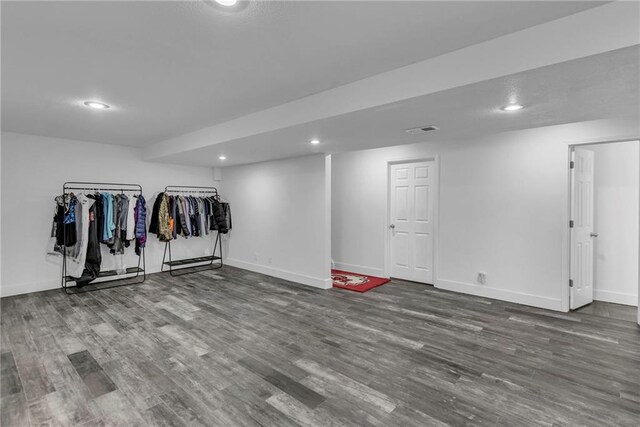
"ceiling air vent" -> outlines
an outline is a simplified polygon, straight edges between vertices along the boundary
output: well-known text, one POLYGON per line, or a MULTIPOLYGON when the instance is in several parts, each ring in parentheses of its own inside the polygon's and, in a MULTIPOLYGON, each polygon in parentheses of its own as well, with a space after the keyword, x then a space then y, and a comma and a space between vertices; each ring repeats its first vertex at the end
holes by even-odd
POLYGON ((439 130, 439 128, 435 126, 431 125, 427 126, 424 126, 415 128, 407 129, 406 128, 405 132, 412 135, 416 135, 439 130))

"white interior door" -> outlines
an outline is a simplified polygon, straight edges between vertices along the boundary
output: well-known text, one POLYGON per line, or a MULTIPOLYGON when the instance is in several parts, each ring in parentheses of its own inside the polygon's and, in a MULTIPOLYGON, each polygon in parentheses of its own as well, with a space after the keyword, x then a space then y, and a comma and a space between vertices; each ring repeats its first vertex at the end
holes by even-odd
POLYGON ((593 301, 594 252, 593 248, 594 228, 594 153, 588 150, 577 148, 572 152, 571 185, 571 216, 570 231, 571 239, 570 308, 575 309, 590 303, 593 301))
POLYGON ((434 161, 418 162, 392 165, 390 172, 391 186, 390 209, 391 277, 426 283, 433 283, 433 203, 434 161))

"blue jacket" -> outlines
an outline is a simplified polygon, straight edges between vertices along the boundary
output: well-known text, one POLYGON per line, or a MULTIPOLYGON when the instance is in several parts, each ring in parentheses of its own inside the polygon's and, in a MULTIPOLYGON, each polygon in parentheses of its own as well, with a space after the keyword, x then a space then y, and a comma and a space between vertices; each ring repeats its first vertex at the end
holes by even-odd
POLYGON ((113 238, 113 232, 115 229, 115 225, 113 221, 113 202, 114 200, 112 195, 108 193, 102 193, 103 203, 103 232, 102 241, 107 241, 113 238))

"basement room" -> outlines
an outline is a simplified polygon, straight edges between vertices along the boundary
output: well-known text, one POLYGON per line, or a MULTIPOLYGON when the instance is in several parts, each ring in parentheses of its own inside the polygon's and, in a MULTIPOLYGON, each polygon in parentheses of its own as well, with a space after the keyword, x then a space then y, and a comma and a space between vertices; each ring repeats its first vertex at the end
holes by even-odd
POLYGON ((272 427, 380 426, 640 426, 640 171, 640 1, 402 1, 190 0, 160 1, 1 1, 0 248, 0 424, 4 427, 53 426, 253 426, 272 427))

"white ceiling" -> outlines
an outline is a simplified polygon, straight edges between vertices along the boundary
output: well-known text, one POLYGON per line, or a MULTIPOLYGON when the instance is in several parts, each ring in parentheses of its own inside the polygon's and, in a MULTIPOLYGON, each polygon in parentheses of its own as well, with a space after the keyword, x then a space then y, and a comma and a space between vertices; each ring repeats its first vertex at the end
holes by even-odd
POLYGON ((319 152, 336 152, 413 143, 422 141, 477 137, 506 131, 609 118, 632 117, 638 120, 640 112, 640 45, 605 53, 489 80, 399 102, 316 121, 172 155, 162 160, 169 162, 209 166, 213 164, 228 165, 307 155, 319 152), (514 93, 526 109, 510 113, 499 110, 514 93), (403 130, 423 125, 435 125, 441 128, 438 132, 413 136, 403 130), (320 136, 322 143, 316 147, 307 142, 310 136, 320 136), (216 159, 222 153, 228 158, 223 164, 216 159))
MULTIPOLYGON (((603 2, 523 2, 433 2, 247 2, 228 10, 208 0, 202 1, 144 2, 2 2, 2 130, 96 142, 143 146, 226 121, 386 71, 404 66, 600 5, 603 2), (81 105, 87 99, 104 101, 114 107, 107 111, 91 111, 81 105)), ((348 119, 360 122, 362 131, 342 124, 340 118, 307 125, 307 130, 335 123, 336 129, 327 130, 327 145, 351 134, 378 136, 382 122, 389 124, 386 135, 395 137, 397 130, 435 120, 446 127, 455 123, 442 112, 454 110, 461 99, 473 106, 464 110, 470 125, 485 126, 498 118, 482 117, 494 96, 482 103, 472 94, 503 90, 509 78, 453 92, 450 99, 442 94, 420 101, 411 110, 411 103, 383 112, 361 112, 348 119), (445 103, 446 109, 436 108, 434 102, 445 103)), ((264 149, 289 156, 301 151, 272 134, 265 140, 264 149)), ((609 88, 589 76, 589 71, 570 69, 581 74, 585 83, 572 86, 599 94, 609 88)), ((528 111, 540 124, 567 105, 552 101, 552 111, 528 111)), ((539 75, 525 75, 516 78, 531 79, 530 98, 538 100, 541 88, 535 85, 539 75)), ((191 152, 176 160, 188 163, 201 163, 191 152)), ((595 59, 599 77, 607 64, 595 59)), ((632 75, 625 71, 615 80, 623 83, 632 75)), ((237 150, 247 150, 245 141, 239 141, 237 150)), ((550 87, 562 91, 560 80, 550 87)), ((581 115, 599 112, 595 106, 581 115)))

